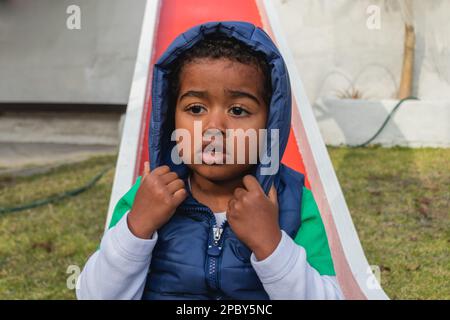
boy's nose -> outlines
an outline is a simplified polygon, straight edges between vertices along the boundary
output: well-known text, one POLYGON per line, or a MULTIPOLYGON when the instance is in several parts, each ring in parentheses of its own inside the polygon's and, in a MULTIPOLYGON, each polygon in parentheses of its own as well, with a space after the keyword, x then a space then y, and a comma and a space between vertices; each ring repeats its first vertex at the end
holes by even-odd
POLYGON ((222 113, 224 112, 219 112, 215 111, 210 113, 203 123, 203 132, 207 131, 208 130, 218 130, 222 132, 224 134, 226 130, 226 116, 222 113))

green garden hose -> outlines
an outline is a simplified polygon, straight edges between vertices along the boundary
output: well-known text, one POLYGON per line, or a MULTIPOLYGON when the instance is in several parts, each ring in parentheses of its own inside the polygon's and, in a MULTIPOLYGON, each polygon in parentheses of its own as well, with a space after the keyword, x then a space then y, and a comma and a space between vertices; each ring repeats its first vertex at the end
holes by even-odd
POLYGON ((373 136, 369 139, 361 144, 349 146, 355 148, 360 147, 364 147, 371 143, 382 131, 385 127, 394 113, 400 106, 404 101, 411 100, 418 100, 418 98, 412 96, 401 99, 391 111, 381 126, 373 136))
POLYGON ((77 188, 60 193, 52 195, 48 197, 29 202, 29 203, 11 207, 0 207, 0 214, 4 214, 9 213, 21 211, 33 208, 60 201, 69 197, 75 196, 82 193, 87 190, 94 186, 107 171, 114 166, 108 166, 90 180, 89 182, 82 186, 77 188))

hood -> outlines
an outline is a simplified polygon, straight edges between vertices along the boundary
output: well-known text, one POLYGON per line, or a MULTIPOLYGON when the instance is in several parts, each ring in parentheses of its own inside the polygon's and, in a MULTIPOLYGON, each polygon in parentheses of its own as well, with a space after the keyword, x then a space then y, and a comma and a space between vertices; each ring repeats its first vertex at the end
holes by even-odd
MULTIPOLYGON (((273 159, 272 150, 274 145, 279 143, 278 156, 274 159, 281 159, 287 144, 291 121, 291 94, 289 78, 286 66, 280 53, 266 32, 250 23, 235 21, 227 21, 225 22, 210 22, 198 25, 179 35, 169 46, 154 66, 152 84, 152 99, 151 122, 149 128, 149 153, 151 170, 163 165, 167 165, 183 179, 187 177, 189 171, 186 165, 173 163, 171 159, 171 150, 175 145, 175 141, 171 141, 171 134, 173 130, 173 120, 169 111, 169 74, 174 61, 184 52, 206 36, 212 33, 218 33, 239 40, 257 51, 261 52, 266 56, 271 72, 272 95, 267 123, 268 134, 264 152, 273 159), (279 141, 271 141, 270 129, 279 129, 279 141)), ((254 174, 267 195, 272 183, 277 184, 277 173, 266 175, 263 168, 271 166, 258 163, 254 174)))

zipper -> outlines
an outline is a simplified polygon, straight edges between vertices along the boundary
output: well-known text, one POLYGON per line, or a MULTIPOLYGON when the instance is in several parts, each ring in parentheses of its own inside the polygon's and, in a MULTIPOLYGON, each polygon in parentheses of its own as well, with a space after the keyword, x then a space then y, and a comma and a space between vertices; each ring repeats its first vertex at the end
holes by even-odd
POLYGON ((209 287, 213 289, 220 290, 219 275, 219 268, 221 263, 222 257, 222 248, 224 239, 223 234, 224 230, 228 223, 226 220, 221 226, 217 226, 217 221, 213 212, 207 207, 187 207, 183 210, 190 212, 207 213, 210 226, 210 235, 208 236, 207 253, 205 267, 206 276, 209 287))
MULTIPOLYGON (((213 242, 219 247, 220 253, 218 257, 217 258, 217 263, 220 267, 223 256, 222 253, 223 244, 224 240, 223 233, 225 229, 229 222, 225 220, 219 228, 217 241, 213 242)), ((216 284, 216 288, 221 291, 220 280, 219 282, 220 276, 220 268, 218 267, 217 269, 215 282, 216 284)), ((220 292, 219 295, 215 298, 218 300, 222 299, 220 292)))
POLYGON ((207 277, 209 286, 213 289, 220 290, 219 276, 219 271, 222 258, 223 233, 226 221, 222 226, 218 226, 214 216, 214 223, 212 229, 212 236, 208 242, 207 259, 207 277))

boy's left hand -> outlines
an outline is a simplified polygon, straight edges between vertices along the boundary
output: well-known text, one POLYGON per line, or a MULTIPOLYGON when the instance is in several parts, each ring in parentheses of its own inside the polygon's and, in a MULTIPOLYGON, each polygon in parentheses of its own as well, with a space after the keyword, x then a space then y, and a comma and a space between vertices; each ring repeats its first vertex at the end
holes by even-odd
POLYGON ((239 239, 249 247, 259 261, 264 259, 270 255, 277 247, 281 239, 281 232, 278 220, 278 210, 277 193, 273 184, 267 197, 259 183, 253 175, 246 175, 243 179, 244 188, 236 188, 234 192, 234 197, 228 202, 227 219, 232 229, 239 239))

